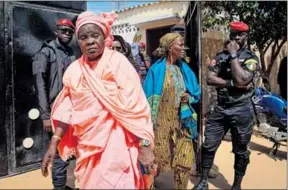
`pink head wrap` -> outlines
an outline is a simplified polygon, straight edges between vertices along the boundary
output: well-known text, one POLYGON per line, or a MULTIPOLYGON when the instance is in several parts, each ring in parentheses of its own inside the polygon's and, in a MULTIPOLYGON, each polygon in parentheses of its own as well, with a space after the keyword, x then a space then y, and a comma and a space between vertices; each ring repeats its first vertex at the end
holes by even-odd
POLYGON ((113 13, 101 13, 98 15, 90 11, 86 11, 80 14, 79 14, 78 18, 76 22, 76 34, 78 38, 78 35, 80 27, 86 24, 95 24, 101 28, 105 36, 105 42, 106 46, 110 47, 111 46, 113 41, 113 37, 111 34, 111 27, 116 19, 117 17, 117 15, 113 13))

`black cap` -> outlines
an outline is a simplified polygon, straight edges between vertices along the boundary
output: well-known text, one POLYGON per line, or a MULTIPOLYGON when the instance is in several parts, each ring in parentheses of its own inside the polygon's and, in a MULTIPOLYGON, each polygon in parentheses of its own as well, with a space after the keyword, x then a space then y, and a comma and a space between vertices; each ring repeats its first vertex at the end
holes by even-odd
POLYGON ((175 32, 184 33, 185 31, 185 27, 181 25, 173 25, 175 26, 171 27, 171 32, 175 32))

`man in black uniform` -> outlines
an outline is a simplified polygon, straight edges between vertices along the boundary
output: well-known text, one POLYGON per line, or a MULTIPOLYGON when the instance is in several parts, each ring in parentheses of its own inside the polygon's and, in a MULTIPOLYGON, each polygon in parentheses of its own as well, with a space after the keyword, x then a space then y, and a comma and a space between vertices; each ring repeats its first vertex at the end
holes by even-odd
MULTIPOLYGON (((62 80, 63 74, 67 68, 75 59, 74 53, 72 49, 67 45, 71 42, 74 32, 74 26, 71 20, 63 18, 58 21, 56 32, 55 30, 56 39, 52 40, 45 41, 41 48, 36 54, 33 59, 33 73, 35 80, 36 86, 36 90, 41 118, 43 121, 43 127, 45 132, 49 133, 50 137, 52 135, 50 116, 50 112, 54 101, 61 90, 62 90, 63 86, 62 80)), ((66 188, 67 172, 68 162, 63 161, 57 153, 53 164, 52 175, 52 181, 54 189, 65 190, 66 188)))
POLYGON ((249 155, 250 153, 247 146, 250 141, 253 129, 253 108, 251 98, 253 91, 253 80, 259 61, 257 57, 247 48, 248 26, 242 22, 232 22, 230 25, 230 40, 227 44, 227 49, 217 54, 216 58, 212 60, 208 68, 207 79, 207 83, 216 87, 217 93, 217 105, 214 110, 208 115, 205 130, 205 140, 202 149, 202 160, 201 165, 202 169, 201 180, 193 189, 208 189, 208 174, 214 160, 215 154, 225 133, 230 129, 232 137, 233 152, 235 155, 234 167, 235 173, 232 189, 241 189, 241 185, 242 179, 245 174, 247 166, 249 163, 249 155))
POLYGON ((178 24, 174 25, 175 26, 171 27, 171 30, 170 28, 171 33, 178 33, 184 37, 185 33, 185 27, 181 25, 176 25, 178 24))

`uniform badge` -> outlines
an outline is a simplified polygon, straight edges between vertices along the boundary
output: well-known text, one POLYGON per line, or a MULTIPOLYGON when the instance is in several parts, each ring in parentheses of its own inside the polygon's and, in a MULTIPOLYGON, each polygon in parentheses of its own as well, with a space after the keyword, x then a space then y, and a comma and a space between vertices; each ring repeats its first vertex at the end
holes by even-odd
POLYGON ((247 68, 251 71, 255 71, 256 70, 257 62, 257 61, 253 59, 249 59, 244 62, 244 63, 247 68))
POLYGON ((216 65, 216 60, 214 58, 210 63, 209 65, 213 67, 216 65))

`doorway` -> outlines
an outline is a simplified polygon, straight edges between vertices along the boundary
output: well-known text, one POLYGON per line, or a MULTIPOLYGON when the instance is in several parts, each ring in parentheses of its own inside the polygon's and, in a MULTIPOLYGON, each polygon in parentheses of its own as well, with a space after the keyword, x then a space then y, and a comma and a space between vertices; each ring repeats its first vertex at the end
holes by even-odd
POLYGON ((159 41, 161 37, 165 35, 165 34, 170 32, 170 30, 173 25, 169 25, 169 26, 162 27, 150 29, 147 29, 146 32, 147 50, 147 56, 148 54, 150 58, 151 57, 153 64, 156 61, 154 57, 152 56, 152 52, 158 48, 159 46, 159 41))

